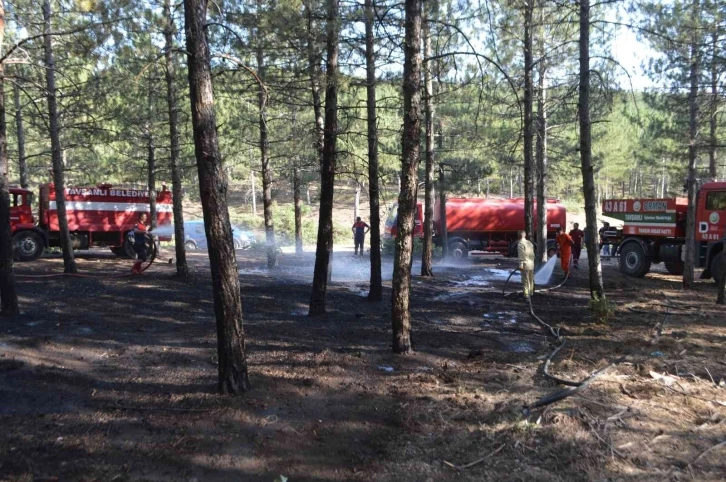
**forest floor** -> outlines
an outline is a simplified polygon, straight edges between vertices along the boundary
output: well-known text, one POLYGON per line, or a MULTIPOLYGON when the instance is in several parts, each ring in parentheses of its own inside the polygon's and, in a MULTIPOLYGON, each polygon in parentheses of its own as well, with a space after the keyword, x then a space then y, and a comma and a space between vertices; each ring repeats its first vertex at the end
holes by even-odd
MULTIPOLYGON (((684 292, 677 277, 655 272, 640 280, 621 277, 613 260, 603 265, 607 292, 617 311, 607 324, 590 318, 587 271, 579 269, 563 288, 534 296, 535 312, 567 336, 567 345, 553 361, 552 373, 578 380, 621 356, 626 358, 581 393, 526 415, 521 408, 559 388, 542 376, 542 361, 553 350, 544 330, 533 321, 522 298, 502 298, 502 289, 513 260, 479 259, 438 267, 434 279, 413 278, 412 303, 414 354, 402 357, 390 354, 390 281, 385 282, 384 303, 366 301, 368 258, 337 252, 325 317, 306 317, 314 254, 281 256, 279 270, 268 272, 261 252, 238 252, 252 391, 237 397, 216 395, 216 343, 207 255, 191 253, 192 277, 188 284, 173 279, 174 265, 158 262, 142 277, 108 278, 129 269, 130 262, 91 252, 78 261, 81 271, 100 278, 21 278, 18 283, 23 315, 0 323, 0 481, 274 481, 369 481, 514 480, 529 481, 592 480, 723 480, 726 467, 726 314, 715 302, 713 282, 699 282, 695 291, 684 292)), ((62 271, 62 261, 57 257, 16 265, 17 274, 38 275, 62 271)))

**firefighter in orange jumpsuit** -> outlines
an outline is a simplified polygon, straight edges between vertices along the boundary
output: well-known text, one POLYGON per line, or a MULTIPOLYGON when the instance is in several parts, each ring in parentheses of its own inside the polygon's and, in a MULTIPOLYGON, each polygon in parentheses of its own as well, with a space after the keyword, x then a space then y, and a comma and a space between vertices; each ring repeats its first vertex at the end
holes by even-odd
POLYGON ((574 245, 573 238, 559 227, 556 232, 556 241, 559 247, 561 263, 561 267, 566 277, 569 275, 570 261, 572 254, 572 248, 574 245))

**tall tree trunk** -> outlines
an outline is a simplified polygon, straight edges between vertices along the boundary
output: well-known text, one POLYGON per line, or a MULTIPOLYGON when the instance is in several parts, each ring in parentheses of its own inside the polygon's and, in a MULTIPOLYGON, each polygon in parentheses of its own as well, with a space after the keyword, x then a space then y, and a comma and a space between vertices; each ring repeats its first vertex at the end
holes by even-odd
POLYGON ((253 212, 254 215, 257 215, 256 194, 256 181, 254 169, 251 169, 250 174, 251 189, 251 193, 253 212))
POLYGON ((303 252, 302 214, 302 204, 300 188, 301 181, 300 178, 300 173, 296 164, 293 168, 293 184, 294 206, 295 232, 295 238, 296 254, 302 254, 303 252))
MULTIPOLYGON (((433 119, 434 115, 432 61, 427 61, 424 66, 424 90, 425 132, 426 160, 425 173, 425 205, 424 209, 423 242, 421 276, 433 276, 432 256, 433 252, 433 221, 434 199, 434 170, 435 166, 434 135, 434 126, 433 119)), ((424 49, 424 57, 429 58, 432 54, 431 35, 429 17, 435 8, 434 4, 427 6, 426 15, 422 25, 422 29, 424 49)))
POLYGON ((153 135, 148 135, 148 141, 147 150, 148 154, 147 158, 148 174, 149 205, 150 207, 150 225, 153 230, 157 227, 157 217, 156 194, 156 171, 155 147, 153 135))
POLYGON ((337 155, 336 148, 338 129, 338 120, 337 115, 338 99, 339 11, 338 0, 327 0, 327 40, 326 83, 324 139, 322 158, 320 204, 315 266, 309 314, 314 315, 323 314, 326 310, 325 303, 333 246, 333 230, 332 219, 335 175, 337 155))
POLYGON ((697 190, 697 174, 696 170, 698 142, 698 125, 699 109, 698 100, 699 90, 700 64, 699 35, 696 28, 700 14, 700 5, 699 0, 692 0, 692 7, 692 34, 690 49, 691 60, 690 73, 690 88, 688 97, 689 105, 689 115, 687 192, 688 202, 686 228, 686 232, 683 280, 684 289, 694 289, 695 275, 694 269, 696 258, 696 244, 695 237, 697 190))
POLYGON ((305 2, 304 5, 307 17, 307 37, 308 73, 310 82, 313 105, 315 126, 315 148, 318 155, 318 160, 321 165, 323 164, 324 134, 324 124, 322 102, 320 91, 320 85, 321 75, 319 58, 315 43, 315 35, 316 29, 312 7, 305 2))
POLYGON ((227 203, 227 179, 219 149, 216 127, 214 101, 209 49, 205 26, 208 0, 184 0, 186 45, 193 132, 200 190, 210 262, 218 344, 218 392, 232 394, 246 391, 250 388, 245 350, 245 337, 242 324, 242 303, 239 279, 227 203))
POLYGON ((25 149, 25 140, 24 125, 21 101, 20 98, 20 90, 16 82, 13 87, 15 110, 15 117, 17 138, 18 150, 18 159, 20 182, 22 188, 27 189, 29 185, 27 163, 25 149))
POLYGON ((60 231, 60 243, 63 254, 64 264, 64 272, 69 273, 77 272, 68 225, 65 201, 65 189, 64 168, 61 150, 59 118, 57 107, 55 79, 55 65, 53 53, 51 33, 51 11, 50 0, 44 0, 42 10, 44 22, 44 46, 46 81, 46 90, 49 118, 49 132, 51 140, 51 151, 53 170, 54 189, 56 196, 57 213, 60 231))
POLYGON ((538 95, 537 104, 537 130, 536 149, 537 183, 536 189, 537 193, 537 261, 544 263, 547 261, 547 204, 546 193, 547 171, 547 122, 546 97, 547 93, 546 76, 546 69, 543 62, 540 66, 538 95))
POLYGON ((395 243, 394 265, 392 285, 392 347, 394 353, 412 353, 410 301, 411 267, 413 247, 413 234, 416 206, 417 170, 420 159, 421 117, 421 32, 422 4, 421 0, 405 0, 405 29, 403 84, 403 130, 402 141, 401 186, 398 203, 397 237, 395 243))
POLYGON ((173 38, 175 28, 171 8, 171 0, 164 0, 164 11, 165 25, 164 29, 165 43, 165 76, 167 91, 167 102, 169 118, 170 152, 170 163, 172 179, 172 193, 174 228, 176 263, 176 272, 178 277, 185 279, 189 276, 186 257, 182 189, 182 176, 180 162, 180 149, 178 127, 178 113, 175 78, 175 66, 173 56, 174 43, 173 38))
POLYGON ((153 230, 157 227, 156 186, 156 160, 155 155, 156 151, 153 128, 153 79, 149 75, 149 89, 147 94, 148 108, 148 123, 146 127, 147 141, 147 165, 148 183, 150 216, 150 225, 153 230))
POLYGON ((355 181, 354 208, 354 218, 353 216, 354 222, 360 215, 360 203, 361 187, 360 183, 357 178, 355 181))
MULTIPOLYGON (((268 94, 265 86, 266 68, 264 61, 264 54, 262 44, 262 36, 258 27, 258 45, 256 51, 258 74, 260 81, 258 96, 259 120, 259 141, 262 171, 263 197, 264 218, 268 267, 270 269, 275 268, 277 264, 276 248, 273 216, 272 207, 272 182, 270 161, 269 154, 269 145, 267 121, 267 108, 268 94)), ((258 1, 258 7, 262 4, 258 1)))
MULTIPOLYGON (((13 258, 12 231, 10 217, 10 200, 8 180, 7 131, 5 115, 4 74, 4 64, 0 64, 0 316, 7 317, 16 315, 19 311, 18 301, 13 272, 13 258)), ((0 0, 0 55, 3 51, 5 27, 5 13, 4 0, 0 0)))
POLYGON ((370 264, 371 262, 369 301, 382 301, 382 286, 380 236, 380 218, 378 148, 376 89, 375 47, 374 38, 374 25, 375 13, 373 0, 365 0, 366 59, 367 101, 368 166, 369 201, 370 205, 370 264))
MULTIPOLYGON (((440 216, 439 225, 439 236, 441 241, 442 253, 442 257, 445 258, 449 255, 448 248, 448 230, 446 210, 446 191, 445 164, 441 163, 439 165, 439 178, 438 182, 439 186, 439 207, 438 207, 440 216)), ((439 121, 438 128, 438 132, 439 136, 437 144, 440 153, 443 149, 443 126, 439 121)))
POLYGON ((723 305, 726 304, 726 255, 722 259, 721 273, 722 274, 718 284, 717 295, 717 304, 723 305))
POLYGON ((537 97, 537 111, 535 155, 537 179, 536 186, 537 210, 537 247, 536 260, 544 264, 547 260, 547 204, 546 193, 547 171, 547 52, 546 46, 547 42, 546 38, 544 1, 540 0, 539 4, 540 20, 540 49, 541 57, 539 61, 537 97))
POLYGON ((588 264, 591 299, 597 301, 605 300, 599 249, 597 221, 597 209, 592 156, 591 125, 589 105, 590 89, 590 34, 590 0, 581 0, 579 15, 580 30, 579 47, 580 54, 579 65, 579 91, 578 110, 580 129, 580 146, 581 168, 583 180, 583 189, 585 201, 588 264))
POLYGON ((523 129, 524 165, 524 220, 525 230, 529 239, 534 241, 534 164, 532 144, 533 138, 533 122, 532 118, 533 108, 533 67, 532 36, 532 21, 534 0, 525 0, 524 23, 524 109, 523 129))
POLYGON ((718 55, 718 33, 714 33, 712 44, 711 79, 711 96, 709 122, 709 173, 711 180, 715 181, 718 177, 717 152, 718 137, 717 136, 717 123, 719 100, 720 100, 718 86, 719 79, 718 62, 716 58, 718 55))

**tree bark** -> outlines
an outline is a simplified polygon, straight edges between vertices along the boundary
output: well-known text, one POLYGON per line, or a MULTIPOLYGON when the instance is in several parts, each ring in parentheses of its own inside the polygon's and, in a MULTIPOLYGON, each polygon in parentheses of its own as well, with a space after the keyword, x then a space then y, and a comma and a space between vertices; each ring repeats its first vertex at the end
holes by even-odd
POLYGON ((174 228, 176 263, 176 271, 178 278, 187 279, 189 274, 186 257, 182 188, 182 176, 180 162, 180 148, 178 128, 178 111, 176 95, 175 72, 175 66, 173 56, 173 37, 175 28, 171 8, 171 0, 164 0, 164 10, 165 26, 164 30, 165 42, 165 78, 167 90, 167 102, 169 118, 170 152, 170 160, 172 180, 172 193, 174 228))
POLYGON ((360 215, 360 204, 361 186, 359 181, 356 178, 355 180, 354 209, 354 215, 353 219, 355 221, 360 215))
MULTIPOLYGON (((439 186, 439 212, 440 216, 439 225, 439 236, 441 241, 442 253, 442 257, 445 258, 448 256, 448 230, 446 210, 446 191, 445 166, 442 162, 439 165, 439 178, 438 182, 439 186)), ((438 130, 438 139, 437 146, 440 153, 443 149, 443 126, 439 121, 438 130)))
POLYGON ((303 252, 302 214, 302 204, 300 188, 301 183, 299 170, 297 166, 294 166, 293 171, 293 184, 294 206, 295 230, 295 238, 296 254, 302 254, 303 252))
POLYGON ((580 129, 580 148, 581 166, 585 204, 589 277, 591 299, 597 301, 605 300, 599 249, 599 242, 597 223, 597 209, 594 176, 592 161, 591 125, 589 104, 590 88, 590 54, 589 49, 590 43, 590 0, 580 0, 579 21, 580 30, 579 47, 580 54, 579 65, 579 91, 578 110, 580 129))
POLYGON ((322 101, 320 93, 320 81, 321 77, 319 57, 315 44, 315 28, 314 14, 310 6, 304 3, 307 15, 307 36, 308 73, 310 81, 313 105, 315 126, 315 148, 318 155, 318 162, 323 165, 324 131, 324 121, 323 116, 322 101))
POLYGON ((696 222, 697 176, 696 167, 697 163, 699 107, 698 102, 700 69, 701 69, 698 33, 696 31, 696 25, 700 16, 700 5, 699 0, 692 0, 692 8, 693 30, 690 48, 691 63, 690 68, 690 88, 688 97, 689 105, 688 161, 687 182, 687 191, 688 203, 687 214, 683 282, 684 289, 693 289, 695 284, 695 274, 694 269, 696 257, 695 232, 696 222))
POLYGON ((392 285, 392 348, 394 353, 409 353, 413 351, 411 340, 410 292, 414 220, 416 207, 417 170, 420 159, 421 121, 421 34, 422 4, 421 0, 405 0, 405 29, 403 84, 403 118, 401 188, 398 201, 397 235, 395 243, 394 265, 392 285))
MULTIPOLYGON (((259 120, 259 141, 263 190, 263 209, 266 241, 267 261, 268 269, 274 269, 277 265, 276 247, 272 204, 272 177, 269 153, 269 144, 267 120, 267 114, 268 92, 265 84, 266 76, 266 68, 263 47, 263 33, 258 26, 257 33, 257 43, 256 54, 259 82, 258 98, 259 120)), ((258 10, 261 9, 262 2, 258 0, 258 10)))
MULTIPOLYGON (((424 84, 425 140, 426 157, 425 174, 425 196, 421 276, 433 277, 433 264, 432 260, 433 250, 433 228, 435 152, 434 145, 434 125, 433 121, 434 113, 433 88, 432 61, 427 61, 424 66, 424 84)), ((422 28, 424 51, 424 57, 429 58, 432 53, 431 37, 429 15, 436 8, 432 5, 427 8, 427 13, 423 21, 422 28)))
POLYGON ((524 92, 523 105, 524 115, 523 124, 524 170, 524 220, 525 230, 529 239, 534 240, 534 164, 532 144, 533 138, 533 122, 532 118, 533 108, 533 80, 532 21, 534 0, 525 0, 524 23, 524 92))
POLYGON ((374 29, 375 12, 374 0, 365 0, 366 59, 367 91, 367 124, 368 146, 368 173, 370 216, 370 263, 371 263, 369 300, 377 302, 382 300, 382 286, 380 236, 380 218, 378 144, 376 92, 376 79, 374 29))
POLYGON ((721 273, 722 273, 721 277, 719 281, 717 293, 717 304, 723 305, 726 304, 726 274, 726 257, 725 255, 722 259, 721 273))
POLYGON ((61 150, 59 118, 57 104, 55 78, 55 65, 53 53, 51 33, 51 11, 50 0, 44 0, 42 10, 44 22, 44 47, 46 82, 46 92, 49 116, 49 133, 51 141, 51 153, 53 169, 53 176, 60 235, 60 243, 63 254, 64 264, 64 272, 69 273, 77 272, 68 225, 65 201, 65 188, 64 169, 61 150))
POLYGON ((193 132, 200 190, 210 262, 218 344, 218 392, 232 394, 246 391, 250 388, 245 350, 245 337, 242 324, 242 303, 238 273, 227 203, 227 179, 219 149, 216 127, 213 89, 210 62, 210 55, 205 27, 208 0, 184 0, 186 45, 193 132))
POLYGON ((540 37, 541 47, 541 56, 539 67, 537 105, 537 134, 535 150, 537 179, 536 186, 537 208, 537 245, 536 260, 540 263, 547 263, 547 205, 546 193, 547 171, 547 85, 546 78, 547 74, 546 55, 546 43, 544 23, 544 7, 542 3, 540 7, 541 15, 540 37))
POLYGON ((256 181, 254 169, 251 169, 250 173, 251 191, 252 202, 253 212, 254 215, 257 215, 256 194, 256 181))
POLYGON ((712 42, 711 78, 711 100, 709 120, 709 174, 712 181, 718 180, 717 148, 718 140, 717 134, 719 97, 719 79, 718 62, 716 58, 718 55, 718 33, 714 33, 712 42))
POLYGON ((17 138, 18 150, 18 159, 20 182, 22 188, 27 189, 29 185, 27 163, 25 149, 25 134, 22 107, 20 97, 20 90, 16 82, 13 87, 15 110, 15 117, 17 138))
POLYGON ((326 309, 325 302, 330 270, 330 264, 333 248, 333 228, 332 219, 335 175, 337 156, 336 148, 338 129, 338 120, 337 116, 338 102, 339 10, 338 0, 327 0, 327 40, 326 83, 324 136, 321 171, 321 184, 319 218, 314 275, 311 298, 309 309, 309 315, 317 315, 325 313, 326 309))
MULTIPOLYGON (((11 317, 19 313, 18 299, 15 284, 13 270, 13 256, 12 231, 10 217, 10 200, 8 180, 7 135, 7 129, 5 113, 4 77, 4 64, 0 64, 0 317, 11 317)), ((4 0, 0 0, 0 54, 4 51, 5 13, 4 0)))

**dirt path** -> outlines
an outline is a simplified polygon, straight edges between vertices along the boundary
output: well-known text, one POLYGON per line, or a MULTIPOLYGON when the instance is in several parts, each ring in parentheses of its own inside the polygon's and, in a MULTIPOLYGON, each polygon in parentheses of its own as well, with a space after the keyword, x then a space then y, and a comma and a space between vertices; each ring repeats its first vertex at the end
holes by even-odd
MULTIPOLYGON (((552 350, 544 332, 530 319, 521 300, 501 297, 502 280, 512 261, 482 260, 440 268, 434 280, 413 279, 414 356, 390 355, 390 303, 372 304, 365 300, 367 258, 339 255, 340 276, 330 289, 330 312, 322 318, 307 318, 311 255, 282 257, 280 270, 270 274, 260 253, 239 253, 253 391, 238 398, 215 395, 215 335, 205 255, 193 253, 194 278, 187 284, 172 280, 173 266, 159 263, 143 278, 89 279, 25 279, 19 285, 24 315, 0 323, 0 480, 271 481, 282 475, 293 481, 387 480, 396 481, 485 480, 722 480, 726 465, 726 388, 715 386, 726 377, 726 316, 713 302, 715 290, 710 283, 699 283, 696 292, 683 292, 677 279, 658 272, 641 281, 623 278, 612 263, 605 265, 606 287, 618 310, 609 324, 596 324, 589 319, 586 271, 581 271, 561 290, 535 297, 536 310, 551 324, 562 325, 569 343, 553 363, 553 373, 578 380, 620 355, 628 358, 581 395, 525 416, 521 407, 558 388, 541 376, 541 359, 552 350)), ((110 275, 128 269, 128 263, 103 256, 79 260, 81 271, 110 275)), ((18 273, 37 274, 61 270, 59 258, 18 265, 18 273)))

